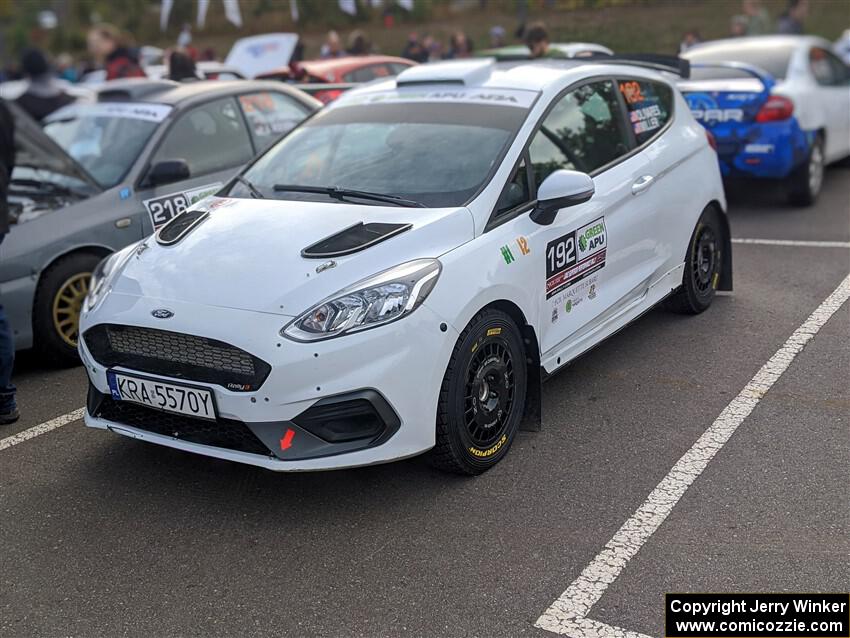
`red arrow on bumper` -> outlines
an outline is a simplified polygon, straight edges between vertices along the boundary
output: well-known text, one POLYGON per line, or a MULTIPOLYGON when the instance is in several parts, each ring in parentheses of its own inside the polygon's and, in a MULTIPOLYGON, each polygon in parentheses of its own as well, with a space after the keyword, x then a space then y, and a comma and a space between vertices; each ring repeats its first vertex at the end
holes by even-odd
POLYGON ((293 429, 288 429, 285 434, 283 438, 280 440, 280 444, 281 450, 285 450, 291 447, 293 438, 294 438, 295 432, 293 429))

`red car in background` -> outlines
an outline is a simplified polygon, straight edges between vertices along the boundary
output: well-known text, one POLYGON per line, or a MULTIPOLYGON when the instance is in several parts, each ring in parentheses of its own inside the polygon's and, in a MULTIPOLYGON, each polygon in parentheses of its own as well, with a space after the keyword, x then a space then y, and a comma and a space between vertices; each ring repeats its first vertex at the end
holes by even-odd
MULTIPOLYGON (((303 61, 295 64, 298 73, 296 77, 291 67, 287 66, 259 75, 255 79, 304 82, 310 84, 342 84, 367 82, 379 78, 395 76, 405 69, 416 64, 410 60, 398 57, 379 55, 365 55, 303 61)), ((329 87, 321 90, 308 92, 324 103, 332 102, 346 89, 342 88, 329 87)))

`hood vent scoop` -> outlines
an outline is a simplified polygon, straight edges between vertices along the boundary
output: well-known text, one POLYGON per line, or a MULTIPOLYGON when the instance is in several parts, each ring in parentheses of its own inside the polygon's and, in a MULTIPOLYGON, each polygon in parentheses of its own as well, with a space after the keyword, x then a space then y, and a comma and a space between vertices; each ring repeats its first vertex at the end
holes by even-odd
POLYGON ((166 246, 174 245, 178 242, 209 216, 209 211, 195 210, 182 213, 170 221, 157 232, 156 237, 157 242, 161 245, 166 246))
POLYGON ((408 230, 413 224, 381 223, 365 223, 360 222, 321 240, 302 250, 300 255, 305 258, 329 258, 338 257, 358 252, 408 230))

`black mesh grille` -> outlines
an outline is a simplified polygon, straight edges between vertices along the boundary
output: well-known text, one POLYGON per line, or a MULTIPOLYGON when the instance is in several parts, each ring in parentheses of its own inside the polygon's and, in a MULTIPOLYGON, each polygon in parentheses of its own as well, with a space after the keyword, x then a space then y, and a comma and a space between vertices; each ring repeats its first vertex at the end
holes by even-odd
POLYGON ((84 338, 87 346, 96 361, 106 367, 119 366, 160 375, 218 384, 231 390, 242 391, 254 391, 260 387, 270 373, 270 367, 267 363, 240 349, 220 341, 186 334, 141 327, 104 324, 93 327, 85 333, 84 338))
POLYGON ((243 422, 234 420, 220 419, 214 422, 164 412, 128 402, 114 401, 111 397, 104 395, 94 411, 94 416, 157 434, 195 443, 266 456, 270 455, 270 451, 243 422))

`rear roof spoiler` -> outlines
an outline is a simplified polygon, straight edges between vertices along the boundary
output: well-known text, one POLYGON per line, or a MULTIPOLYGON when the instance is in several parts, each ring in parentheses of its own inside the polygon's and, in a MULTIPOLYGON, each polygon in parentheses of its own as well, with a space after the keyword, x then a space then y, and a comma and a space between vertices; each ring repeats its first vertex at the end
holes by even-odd
POLYGON ((633 53, 635 54, 620 54, 608 55, 600 54, 577 58, 572 60, 630 65, 678 75, 684 79, 689 79, 691 66, 689 60, 672 55, 633 53))

